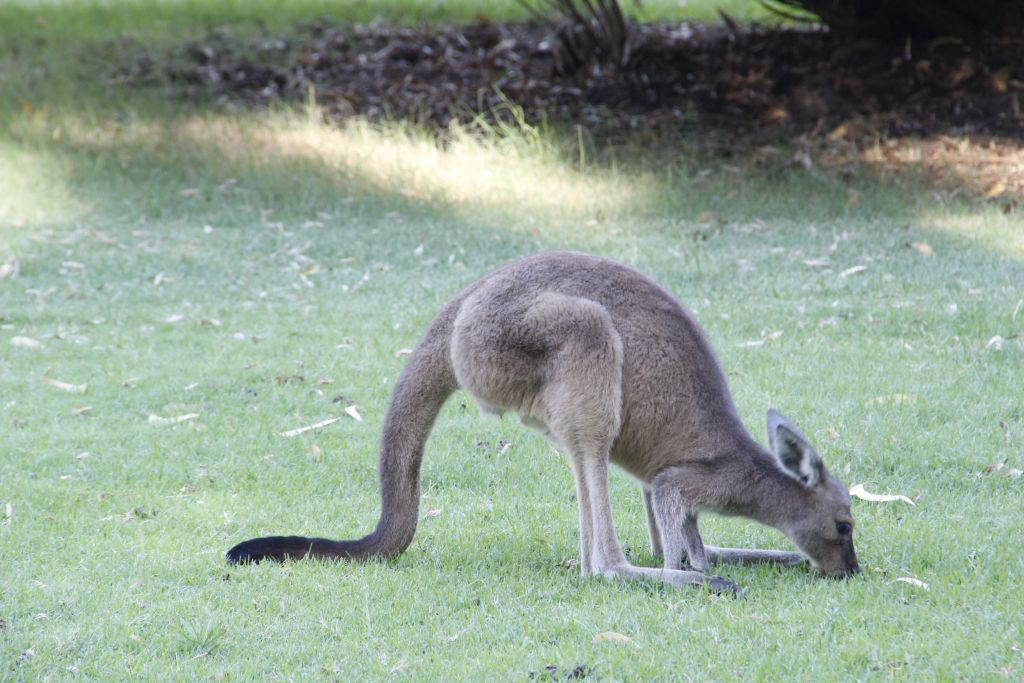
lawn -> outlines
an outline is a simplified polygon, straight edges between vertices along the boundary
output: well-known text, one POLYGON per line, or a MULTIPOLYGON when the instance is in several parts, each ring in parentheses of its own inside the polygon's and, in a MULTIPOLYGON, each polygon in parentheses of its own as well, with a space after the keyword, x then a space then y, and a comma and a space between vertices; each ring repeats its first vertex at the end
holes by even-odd
MULTIPOLYGON (((1024 229, 1019 214, 989 202, 935 189, 927 179, 667 156, 594 161, 571 152, 571 144, 530 128, 459 137, 441 149, 424 133, 397 125, 329 128, 311 110, 250 112, 169 101, 160 89, 126 90, 111 80, 107 55, 174 43, 177 29, 237 19, 242 4, 180 2, 106 22, 131 3, 12 3, 0 8, 0 475, 0 680, 567 680, 1019 680, 1024 673, 1024 478, 1024 229), (391 385, 432 314, 458 289, 509 259, 549 248, 579 248, 627 262, 655 277, 698 315, 718 352, 745 423, 760 440, 767 407, 784 410, 816 442, 827 464, 848 484, 908 496, 915 503, 853 501, 862 576, 842 583, 769 567, 720 570, 747 590, 740 599, 579 577, 572 475, 560 454, 514 419, 483 419, 467 396, 456 393, 442 413, 424 457, 421 525, 411 548, 394 562, 344 566, 310 563, 228 567, 222 553, 256 534, 295 533, 351 538, 369 531, 377 518, 376 444, 391 385), (281 433, 336 417, 337 423, 292 437, 281 433)), ((634 562, 651 565, 642 506, 634 483, 614 472, 611 500, 620 538, 634 562)), ((787 549, 780 534, 743 520, 708 518, 702 524, 707 543, 787 549)), ((322 14, 327 2, 285 3, 281 25, 322 14)), ((275 3, 258 3, 252 14, 272 24, 275 3)), ((435 20, 471 17, 467 2, 435 20)))

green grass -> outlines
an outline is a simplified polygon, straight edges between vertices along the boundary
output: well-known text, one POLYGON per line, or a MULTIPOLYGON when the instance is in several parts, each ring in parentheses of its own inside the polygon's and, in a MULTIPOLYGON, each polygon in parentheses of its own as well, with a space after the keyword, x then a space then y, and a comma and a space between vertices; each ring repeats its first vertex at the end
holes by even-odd
MULTIPOLYGON (((250 22, 267 27, 288 28, 293 22, 328 16, 342 21, 451 22, 482 20, 503 20, 525 18, 528 13, 519 0, 358 0, 342 3, 331 0, 78 0, 8 0, 5 11, 14 16, 31 16, 35 23, 59 27, 78 38, 96 32, 134 32, 160 27, 192 27, 224 22, 250 22), (89 21, 93 26, 82 26, 81 20, 89 21)), ((626 13, 644 19, 718 19, 722 11, 735 19, 748 20, 764 18, 769 14, 760 3, 743 0, 645 0, 639 3, 629 0, 619 0, 626 13)))
MULTIPOLYGON (((6 49, 0 95, 0 262, 18 265, 0 286, 0 680, 98 680, 519 680, 556 678, 585 665, 588 680, 1018 680, 1024 671, 1023 480, 977 473, 996 461, 1023 468, 1024 238, 1019 217, 983 203, 941 200, 918 181, 700 163, 583 165, 558 141, 526 134, 458 139, 442 152, 416 131, 364 127, 330 130, 301 112, 265 115, 196 111, 103 84, 95 33, 77 42, 49 41, 31 55, 6 49), (484 420, 461 393, 448 402, 423 464, 424 518, 411 549, 394 562, 342 567, 307 563, 228 568, 222 553, 237 541, 263 533, 362 535, 377 520, 376 444, 389 391, 410 347, 441 304, 464 284, 519 254, 563 246, 605 254, 649 272, 698 313, 720 355, 743 417, 757 437, 769 404, 793 416, 847 483, 912 496, 917 505, 854 502, 862 577, 841 583, 771 568, 729 568, 721 573, 748 589, 739 601, 643 584, 623 585, 579 577, 572 478, 561 457, 514 420, 484 420), (77 62, 83 78, 41 82, 29 110, 18 106, 39 66, 77 62), (340 423, 290 439, 278 433, 338 415, 340 423), (177 425, 150 424, 149 417, 193 414, 200 417, 177 425), (43 378, 88 385, 84 394, 63 392, 43 378), (620 631, 632 643, 591 642, 602 631, 620 631), (907 575, 928 582, 929 591, 892 581, 907 575), (915 240, 932 245, 932 258, 904 246, 915 240), (18 336, 38 340, 36 349, 11 345, 18 336), (1001 352, 986 346, 996 334, 1004 339, 1001 352), (365 421, 344 416, 354 403, 365 421), (828 269, 803 263, 826 256, 828 269)), ((619 536, 637 562, 651 564, 636 486, 616 472, 611 489, 619 536)), ((707 518, 703 534, 708 543, 786 548, 779 534, 744 521, 707 518)), ((211 9, 185 2, 164 4, 183 25, 211 9)), ((0 31, 8 46, 31 38, 3 20, 22 5, 0 9, 0 31)), ((321 10, 310 2, 289 4, 289 21, 321 10)), ((63 5, 34 10, 56 18, 63 5)))

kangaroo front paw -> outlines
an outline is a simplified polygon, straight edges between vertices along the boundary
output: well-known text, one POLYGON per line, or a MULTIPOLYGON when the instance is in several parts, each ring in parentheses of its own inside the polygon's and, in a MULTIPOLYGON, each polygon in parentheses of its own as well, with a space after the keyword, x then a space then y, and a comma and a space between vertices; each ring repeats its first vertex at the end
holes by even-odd
POLYGON ((737 584, 730 580, 717 576, 709 576, 704 579, 703 584, 712 592, 716 594, 722 594, 729 595, 733 597, 738 597, 742 595, 742 590, 737 584))

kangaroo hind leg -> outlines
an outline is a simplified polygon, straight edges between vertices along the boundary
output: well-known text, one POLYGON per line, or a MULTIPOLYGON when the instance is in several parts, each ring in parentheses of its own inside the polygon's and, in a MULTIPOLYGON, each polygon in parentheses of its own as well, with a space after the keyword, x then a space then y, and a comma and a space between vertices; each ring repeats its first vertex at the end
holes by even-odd
POLYGON ((539 414, 530 417, 543 423, 550 440, 566 453, 571 463, 576 484, 580 519, 581 568, 584 574, 604 572, 614 566, 626 563, 611 520, 607 488, 607 472, 610 449, 618 433, 621 420, 622 344, 609 315, 600 305, 589 300, 552 293, 547 293, 537 298, 526 314, 527 324, 545 337, 544 346, 550 350, 544 361, 543 375, 545 379, 535 408, 539 414))
POLYGON ((566 451, 573 466, 580 512, 581 564, 584 574, 598 574, 608 578, 659 581, 673 586, 700 585, 717 592, 736 592, 736 584, 698 572, 635 567, 626 560, 615 531, 611 513, 608 476, 610 452, 621 424, 623 350, 621 340, 606 310, 592 301, 550 294, 537 301, 530 311, 531 320, 539 329, 558 330, 557 338, 549 340, 552 350, 545 366, 545 381, 541 394, 542 420, 549 430, 553 441, 566 451))

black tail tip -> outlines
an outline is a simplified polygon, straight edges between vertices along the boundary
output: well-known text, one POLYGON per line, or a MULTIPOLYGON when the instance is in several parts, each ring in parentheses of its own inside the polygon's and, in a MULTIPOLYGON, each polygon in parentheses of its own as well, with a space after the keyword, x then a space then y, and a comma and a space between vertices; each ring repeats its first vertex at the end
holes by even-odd
POLYGON ((245 541, 236 545, 226 552, 226 558, 229 564, 254 564, 266 560, 282 561, 284 557, 280 552, 279 544, 275 542, 275 538, 257 538, 245 541))

